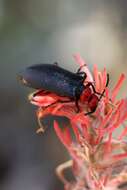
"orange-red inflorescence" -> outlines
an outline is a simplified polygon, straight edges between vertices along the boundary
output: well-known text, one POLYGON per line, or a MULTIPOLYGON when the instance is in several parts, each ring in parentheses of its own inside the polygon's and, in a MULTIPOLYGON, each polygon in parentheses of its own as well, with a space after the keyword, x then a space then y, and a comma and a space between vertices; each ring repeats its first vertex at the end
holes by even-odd
MULTIPOLYGON (((66 163, 62 165, 57 168, 57 172, 59 176, 63 182, 66 190, 116 190, 124 184, 124 182, 126 186, 127 178, 127 142, 125 139, 127 132, 126 122, 127 118, 127 98, 118 100, 116 97, 125 77, 122 73, 116 85, 112 91, 107 87, 104 95, 98 105, 97 109, 93 114, 89 115, 84 115, 85 112, 87 112, 87 105, 82 105, 80 102, 80 111, 81 112, 77 113, 75 107, 75 102, 57 103, 59 99, 60 100, 68 100, 68 97, 60 97, 55 94, 51 93, 46 94, 45 91, 38 92, 34 97, 31 95, 30 102, 40 107, 37 111, 37 116, 39 120, 48 114, 68 117, 71 125, 60 128, 58 123, 55 120, 54 124, 54 128, 57 135, 60 140, 66 148, 71 157, 71 161, 66 163), (69 167, 72 169, 72 173, 75 179, 76 180, 68 181, 63 173, 65 169, 69 167), (114 135, 115 130, 119 128, 123 130, 118 134, 114 135)), ((87 78, 85 82, 92 82, 95 87, 97 92, 103 92, 106 85, 107 77, 106 69, 99 73, 97 66, 95 65, 93 69, 93 76, 81 57, 77 53, 74 57, 77 62, 87 74, 87 78)))

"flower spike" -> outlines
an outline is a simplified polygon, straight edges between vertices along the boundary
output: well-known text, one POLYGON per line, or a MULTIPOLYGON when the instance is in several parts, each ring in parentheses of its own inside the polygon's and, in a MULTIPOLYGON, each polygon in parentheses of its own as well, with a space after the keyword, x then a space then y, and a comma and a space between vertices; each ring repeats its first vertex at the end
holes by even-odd
MULTIPOLYGON (((79 109, 77 113, 75 100, 69 99, 69 97, 64 96, 60 96, 52 92, 48 92, 43 90, 37 91, 33 94, 29 96, 29 101, 33 104, 39 107, 37 111, 37 117, 41 126, 40 121, 47 115, 51 114, 54 115, 67 117, 70 122, 67 126, 59 126, 58 122, 54 120, 54 130, 57 136, 68 152, 71 158, 69 161, 59 166, 56 171, 59 177, 64 184, 64 190, 118 190, 124 183, 127 187, 127 142, 124 140, 127 136, 127 127, 126 123, 127 119, 127 99, 117 99, 117 95, 125 79, 125 75, 122 73, 119 79, 113 90, 108 87, 108 75, 105 67, 103 71, 99 71, 97 65, 94 65, 93 74, 90 71, 85 62, 79 54, 74 55, 75 60, 80 66, 78 74, 86 74, 86 79, 83 81, 84 89, 80 95, 78 105, 79 109), (69 168, 71 169, 74 178, 72 181, 68 181, 63 171, 69 168), (95 107, 95 111, 90 113, 90 108, 95 107), (119 134, 117 135, 113 133, 119 128, 119 134)), ((42 125, 38 132, 45 130, 42 125)))

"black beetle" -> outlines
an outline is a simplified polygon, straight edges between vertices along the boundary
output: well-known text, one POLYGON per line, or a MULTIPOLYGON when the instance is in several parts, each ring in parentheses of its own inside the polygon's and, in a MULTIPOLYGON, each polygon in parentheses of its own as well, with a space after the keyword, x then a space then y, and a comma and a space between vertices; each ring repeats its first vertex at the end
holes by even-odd
MULTIPOLYGON (((79 112, 79 107, 78 102, 79 100, 84 103, 87 103, 90 111, 84 115, 86 115, 92 113, 96 110, 98 103, 104 94, 105 90, 101 93, 96 92, 95 88, 92 82, 87 82, 85 86, 84 84, 84 80, 85 82, 87 76, 85 72, 81 72, 81 68, 79 68, 77 72, 73 73, 60 67, 59 67, 56 62, 55 64, 39 64, 28 67, 23 71, 19 74, 19 78, 22 82, 24 84, 35 89, 40 89, 55 93, 60 96, 65 96, 71 99, 69 100, 71 101, 75 101, 76 106, 79 112), (100 95, 100 97, 97 96, 100 95)), ((109 75, 107 75, 107 82, 106 86, 108 86, 109 79, 109 75)))

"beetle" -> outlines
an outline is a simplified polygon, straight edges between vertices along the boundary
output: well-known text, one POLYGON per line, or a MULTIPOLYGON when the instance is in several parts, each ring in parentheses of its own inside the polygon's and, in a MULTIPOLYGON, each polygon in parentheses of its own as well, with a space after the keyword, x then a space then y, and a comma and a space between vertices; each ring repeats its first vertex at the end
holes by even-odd
MULTIPOLYGON (((69 98, 69 101, 75 101, 76 108, 78 113, 80 109, 79 106, 79 101, 82 103, 87 103, 89 111, 90 112, 85 113, 85 115, 91 114, 95 111, 97 107, 99 102, 103 96, 105 92, 105 88, 102 93, 97 92, 93 83, 92 82, 88 82, 84 83, 86 81, 87 75, 85 72, 81 72, 81 67, 78 69, 76 73, 71 72, 61 67, 59 67, 57 63, 53 63, 55 64, 39 64, 33 65, 28 67, 20 73, 18 77, 23 84, 34 89, 45 90, 48 92, 52 92, 60 96, 67 97, 69 98)), ((107 74, 107 82, 105 87, 107 87, 109 82, 109 74, 107 74)))

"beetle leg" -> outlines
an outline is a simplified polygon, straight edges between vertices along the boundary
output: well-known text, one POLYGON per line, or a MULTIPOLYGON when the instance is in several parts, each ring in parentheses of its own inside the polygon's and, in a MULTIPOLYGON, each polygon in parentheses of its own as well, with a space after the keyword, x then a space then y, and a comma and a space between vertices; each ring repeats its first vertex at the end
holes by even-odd
MULTIPOLYGON (((96 94, 100 95, 98 102, 99 102, 104 95, 105 91, 105 89, 104 89, 102 93, 100 93, 96 92, 95 88, 92 83, 89 83, 85 86, 89 85, 87 86, 91 86, 95 94, 96 94)), ((85 113, 85 115, 89 115, 95 112, 97 107, 96 105, 96 108, 93 110, 89 112, 85 113)), ((109 83, 109 74, 107 74, 107 80, 105 88, 107 87, 109 83)))
MULTIPOLYGON (((105 92, 105 88, 102 93, 97 92, 93 84, 92 83, 88 83, 88 86, 91 86, 93 90, 94 93, 102 96, 99 98, 101 99, 105 92)), ((109 74, 107 74, 107 81, 105 87, 106 88, 108 86, 109 82, 109 74)))
POLYGON ((76 74, 83 77, 82 82, 84 83, 85 80, 87 76, 85 72, 79 72, 76 74))
POLYGON ((80 73, 81 69, 85 66, 86 66, 86 64, 82 64, 84 65, 80 66, 76 73, 78 73, 76 74, 80 73))
MULTIPOLYGON (((108 86, 109 82, 109 74, 107 74, 107 80, 105 88, 108 86)), ((100 96, 99 101, 100 101, 104 94, 105 93, 105 89, 104 89, 100 96)))
MULTIPOLYGON (((78 113, 80 110, 79 103, 78 105, 79 98, 76 98, 75 100, 75 104, 76 108, 77 108, 76 112, 78 113)), ((60 100, 56 102, 57 103, 66 103, 73 102, 74 100, 70 100, 72 99, 65 101, 60 100)), ((54 103, 54 104, 55 104, 55 103, 54 103)))
POLYGON ((95 112, 97 107, 95 109, 86 113, 83 114, 85 115, 89 115, 95 112))
POLYGON ((99 95, 103 94, 98 92, 97 92, 94 86, 91 82, 87 82, 89 83, 85 86, 86 88, 91 86, 93 90, 94 93, 99 95))
POLYGON ((76 112, 79 113, 80 109, 78 102, 78 100, 80 99, 76 98, 75 103, 76 108, 77 108, 76 112))
POLYGON ((45 107, 45 109, 58 103, 68 103, 73 101, 71 100, 67 100, 61 101, 63 100, 56 100, 58 101, 54 102, 51 104, 45 107))
MULTIPOLYGON (((100 95, 100 99, 99 97, 100 100, 103 96, 105 92, 105 89, 104 89, 102 93, 97 92, 93 84, 94 83, 89 82, 88 83, 85 87, 87 87, 91 86, 93 90, 94 93, 100 95)), ((107 87, 109 83, 109 74, 107 74, 107 80, 105 88, 107 87)))
MULTIPOLYGON (((45 90, 38 90, 30 94, 30 98, 32 95, 34 97, 41 93, 44 93, 42 94, 46 95, 50 94, 50 92, 45 90)), ((29 96, 28 97, 29 99, 29 96)))
POLYGON ((84 75, 82 76, 86 75, 86 73, 82 71, 82 72, 75 73, 78 75, 82 75, 80 76, 84 75))
MULTIPOLYGON (((42 112, 43 111, 47 112, 45 111, 48 110, 49 106, 50 108, 55 105, 56 105, 55 108, 56 110, 59 109, 59 103, 62 103, 62 107, 64 103, 72 102, 70 101, 72 100, 67 101, 57 100, 57 101, 52 103, 52 104, 49 105, 44 107, 40 107, 37 112, 37 116, 39 127, 40 125, 39 129, 37 129, 36 133, 40 133, 40 132, 44 133, 47 127, 48 126, 44 126, 41 120, 42 117, 43 119, 42 112), (42 116, 39 116, 40 115, 42 116)), ((48 111, 47 113, 49 113, 48 111)))
POLYGON ((85 72, 77 72, 77 75, 79 75, 83 77, 82 79, 82 83, 84 83, 85 79, 86 81, 87 76, 85 72))

